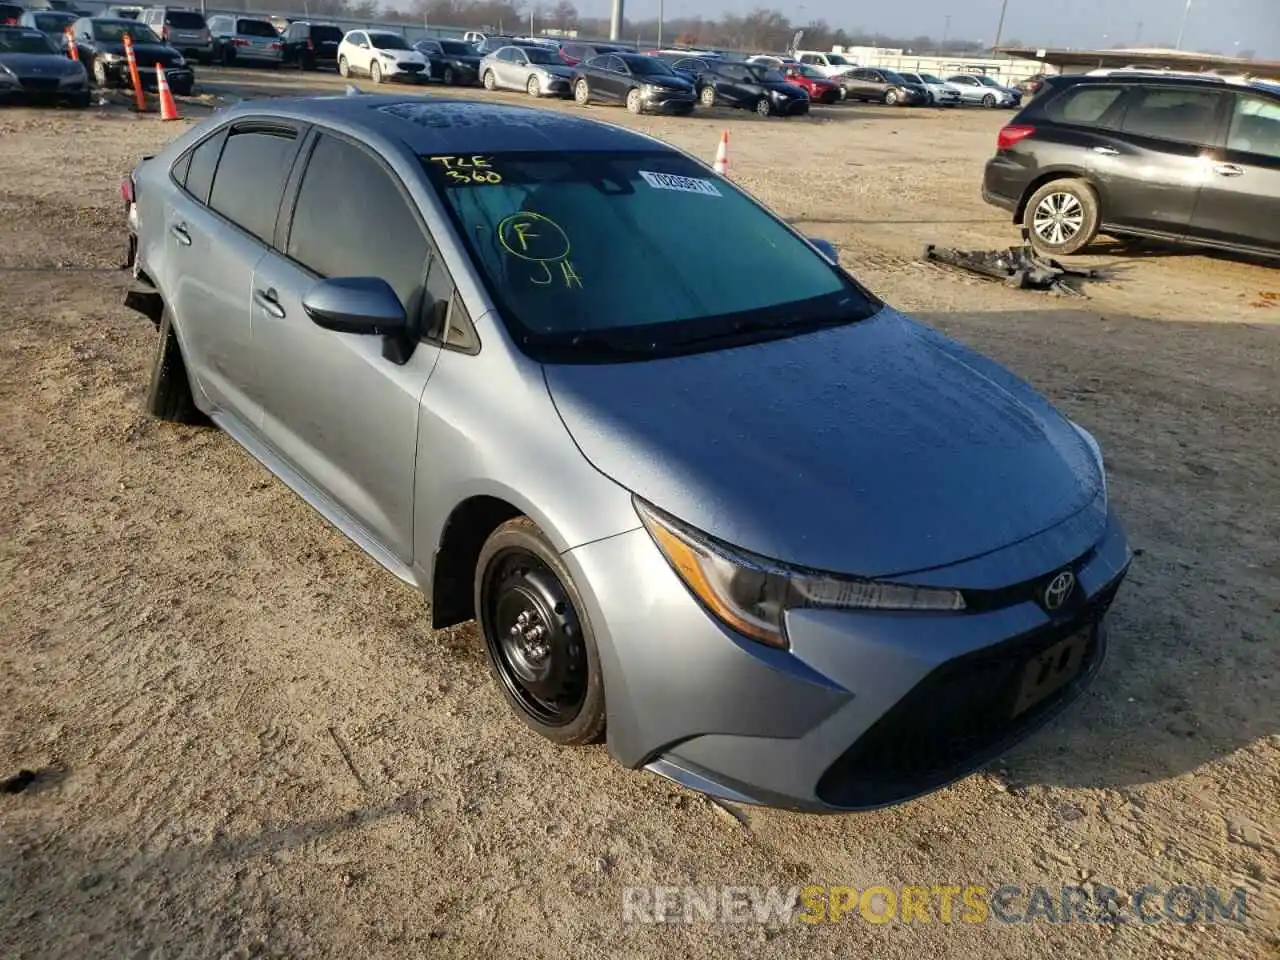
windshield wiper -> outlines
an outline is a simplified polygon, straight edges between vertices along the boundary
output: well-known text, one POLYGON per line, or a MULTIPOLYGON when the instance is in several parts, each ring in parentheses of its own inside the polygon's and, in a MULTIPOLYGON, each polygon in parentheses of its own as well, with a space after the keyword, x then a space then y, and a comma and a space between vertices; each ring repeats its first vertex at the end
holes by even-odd
POLYGON ((749 340, 758 336, 769 335, 780 338, 810 333, 823 329, 847 325, 867 318, 870 314, 855 316, 826 316, 802 320, 788 319, 766 321, 758 320, 741 320, 722 330, 666 343, 662 346, 680 348, 740 339, 749 340))
POLYGON ((641 341, 620 338, 597 332, 552 335, 544 339, 534 340, 534 345, 561 350, 632 356, 652 356, 659 351, 657 345, 653 340, 641 341))

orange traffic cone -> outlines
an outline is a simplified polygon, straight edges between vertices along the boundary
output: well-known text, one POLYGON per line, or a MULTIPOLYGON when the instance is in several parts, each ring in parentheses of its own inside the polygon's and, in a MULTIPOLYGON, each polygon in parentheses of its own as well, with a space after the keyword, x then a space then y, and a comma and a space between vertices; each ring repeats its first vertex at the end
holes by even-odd
POLYGON ((156 64, 157 90, 160 102, 161 120, 168 121, 181 119, 175 100, 169 87, 163 66, 156 64))
POLYGON ((66 46, 69 57, 76 62, 80 60, 72 26, 68 26, 64 32, 66 46))
POLYGON ((727 176, 728 172, 728 143, 729 135, 727 130, 722 132, 722 136, 715 156, 714 167, 715 172, 723 176, 727 176))

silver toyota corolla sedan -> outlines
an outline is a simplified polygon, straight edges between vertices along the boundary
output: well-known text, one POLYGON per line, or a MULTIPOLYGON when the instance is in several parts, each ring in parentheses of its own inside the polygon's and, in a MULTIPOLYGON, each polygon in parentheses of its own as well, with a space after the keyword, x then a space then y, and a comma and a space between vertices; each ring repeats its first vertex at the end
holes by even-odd
POLYGON ((1103 620, 1132 556, 1109 502, 1099 444, 1017 377, 979 354, 885 305, 836 264, 833 247, 807 239, 707 165, 651 137, 565 113, 469 101, 352 96, 246 102, 202 122, 136 169, 122 187, 136 235, 130 303, 157 323, 158 341, 147 404, 154 415, 176 421, 212 420, 389 571, 424 592, 435 628, 476 619, 498 689, 521 721, 558 744, 606 741, 616 760, 723 798, 817 811, 864 809, 901 801, 962 777, 1026 735, 1080 693, 1099 668, 1107 641, 1103 620))

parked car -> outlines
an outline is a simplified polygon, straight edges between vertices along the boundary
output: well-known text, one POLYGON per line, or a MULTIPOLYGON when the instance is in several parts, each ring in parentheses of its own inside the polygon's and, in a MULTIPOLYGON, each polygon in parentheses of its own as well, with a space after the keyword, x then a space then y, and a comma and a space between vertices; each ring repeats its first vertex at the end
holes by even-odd
POLYGON ((375 83, 386 81, 422 82, 428 78, 428 61, 425 55, 412 48, 402 36, 391 32, 355 30, 347 33, 339 47, 339 72, 343 77, 366 75, 375 83))
POLYGON ((573 66, 597 56, 613 53, 631 53, 636 52, 631 48, 617 44, 600 43, 592 44, 576 42, 565 42, 560 44, 559 51, 562 60, 569 65, 573 66))
POLYGON ((913 83, 897 72, 883 68, 863 68, 856 69, 842 78, 846 99, 883 103, 892 106, 917 106, 929 104, 932 99, 926 85, 913 83))
POLYGON ((577 66, 572 76, 572 88, 575 101, 584 107, 595 98, 624 103, 630 113, 665 112, 686 115, 692 114, 696 101, 696 93, 693 83, 678 74, 663 60, 638 54, 623 53, 597 56, 577 66))
POLYGON ((475 45, 475 52, 481 57, 489 55, 506 46, 518 46, 528 48, 540 48, 544 46, 534 41, 503 36, 490 36, 475 45))
POLYGON ((0 26, 19 26, 21 18, 26 11, 26 8, 20 4, 7 2, 0 2, 0 26))
POLYGON ((92 15, 90 11, 79 6, 70 0, 27 0, 25 7, 31 11, 47 11, 69 13, 74 15, 78 18, 92 15))
POLYGON ((462 41, 432 38, 416 41, 413 48, 427 57, 429 66, 428 73, 430 77, 438 79, 447 85, 470 85, 479 82, 481 56, 477 54, 473 45, 462 41))
POLYGON ((118 19, 129 19, 136 20, 140 18, 144 10, 142 6, 125 5, 127 6, 110 6, 105 9, 103 15, 107 17, 118 19))
POLYGON ((719 797, 823 812, 878 807, 931 791, 990 761, 1062 711, 1096 676, 1107 648, 1107 615, 1132 555, 1111 503, 1099 443, 1015 375, 965 345, 888 307, 835 262, 834 248, 813 242, 701 161, 639 132, 559 113, 548 137, 545 111, 467 100, 365 96, 258 100, 221 110, 137 166, 123 187, 138 234, 129 302, 158 327, 146 408, 164 421, 209 419, 389 571, 424 594, 423 624, 439 629, 477 619, 476 641, 512 714, 538 735, 564 746, 606 740, 611 756, 719 797), (714 223, 723 243, 672 224, 714 223), (333 224, 377 224, 357 236, 333 224))
POLYGON ((784 80, 805 90, 811 102, 829 105, 844 98, 843 89, 837 81, 829 79, 815 69, 803 64, 795 64, 787 67, 783 72, 784 80))
POLYGON ((959 90, 932 74, 898 71, 899 75, 910 84, 923 87, 929 95, 929 101, 930 105, 951 107, 960 105, 962 101, 959 90))
POLYGON ((486 90, 508 89, 523 90, 533 97, 550 96, 569 97, 575 69, 564 63, 554 49, 514 46, 503 47, 481 59, 480 67, 481 81, 486 90))
POLYGON ((1049 77, 1040 93, 999 133, 997 153, 986 165, 982 195, 988 202, 1011 212, 1015 222, 1024 226, 1037 250, 1056 256, 1080 252, 1100 233, 1238 251, 1280 258, 1280 87, 1259 83, 1226 83, 1220 79, 1126 76, 1106 77, 1049 77))
POLYGON ((731 107, 752 110, 763 116, 791 116, 808 114, 810 107, 810 100, 805 89, 787 81, 781 72, 761 64, 691 58, 676 65, 677 71, 688 77, 693 76, 700 104, 709 109, 720 104, 731 107))
POLYGON ((850 72, 858 67, 857 63, 840 54, 801 50, 796 52, 796 59, 802 64, 810 67, 829 78, 835 78, 850 72))
POLYGON ((204 16, 200 11, 181 7, 157 6, 145 9, 138 19, 149 26, 163 41, 170 44, 185 56, 203 64, 209 64, 215 61, 215 45, 204 16))
POLYGON ((35 101, 62 102, 85 108, 90 102, 88 79, 84 66, 66 56, 61 45, 56 45, 49 36, 37 29, 17 26, 0 26, 0 101, 35 101))
POLYGON ((283 42, 280 34, 269 20, 252 17, 220 14, 208 17, 208 28, 214 39, 216 59, 225 65, 262 65, 277 70, 283 62, 283 42))
POLYGON ((93 17, 78 19, 73 28, 79 59, 100 89, 131 85, 123 41, 125 33, 131 36, 140 80, 144 89, 156 89, 156 65, 164 66, 168 86, 175 95, 183 96, 190 95, 194 86, 194 72, 178 50, 166 43, 141 21, 93 17))
POLYGON ((989 108, 1016 108, 1021 102, 1021 93, 998 83, 994 78, 979 74, 957 74, 947 78, 947 82, 953 85, 960 93, 963 103, 982 105, 989 108))
POLYGON ((280 36, 282 64, 296 65, 299 69, 313 71, 324 67, 337 69, 338 49, 344 34, 341 28, 334 25, 301 20, 290 23, 280 36))
POLYGON ((60 51, 66 51, 65 33, 67 28, 72 26, 80 18, 75 14, 59 11, 37 10, 26 10, 19 19, 18 25, 32 29, 38 30, 53 40, 60 51))

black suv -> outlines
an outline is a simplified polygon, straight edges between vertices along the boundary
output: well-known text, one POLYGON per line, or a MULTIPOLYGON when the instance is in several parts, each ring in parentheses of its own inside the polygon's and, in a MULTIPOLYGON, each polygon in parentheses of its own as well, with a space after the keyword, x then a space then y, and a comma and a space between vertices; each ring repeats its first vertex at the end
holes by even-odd
POLYGON ((1036 249, 1060 256, 1082 250, 1098 233, 1140 237, 1280 257, 1280 85, 1264 81, 1235 82, 1219 77, 1132 74, 1049 77, 1036 98, 999 132, 996 155, 986 164, 983 199, 1012 212, 1014 222, 1024 224, 1036 249))

